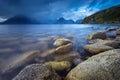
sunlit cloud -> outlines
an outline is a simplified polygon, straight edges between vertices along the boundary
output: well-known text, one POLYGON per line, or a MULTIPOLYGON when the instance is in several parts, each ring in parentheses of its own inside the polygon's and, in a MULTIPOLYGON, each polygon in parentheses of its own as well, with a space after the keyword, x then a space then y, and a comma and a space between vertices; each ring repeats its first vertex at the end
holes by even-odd
POLYGON ((71 19, 75 21, 79 19, 83 19, 83 18, 92 14, 100 10, 98 9, 94 9, 85 7, 81 7, 76 10, 73 10, 73 9, 69 11, 63 13, 62 16, 66 19, 71 19))
POLYGON ((0 16, 0 22, 6 21, 8 19, 1 18, 0 16))

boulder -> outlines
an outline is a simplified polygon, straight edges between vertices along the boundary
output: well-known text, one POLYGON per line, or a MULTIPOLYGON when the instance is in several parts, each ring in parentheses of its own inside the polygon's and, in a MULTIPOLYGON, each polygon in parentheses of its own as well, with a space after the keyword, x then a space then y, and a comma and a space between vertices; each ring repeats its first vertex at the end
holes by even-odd
POLYGON ((85 51, 93 55, 106 51, 114 49, 113 47, 107 46, 102 44, 94 43, 96 44, 92 44, 84 46, 85 51))
POLYGON ((65 45, 69 43, 72 43, 72 41, 68 39, 64 38, 57 38, 55 42, 54 41, 54 46, 58 46, 56 47, 60 46, 65 45))
POLYGON ((120 35, 120 28, 118 29, 117 30, 116 34, 119 35, 120 35))
POLYGON ((89 41, 90 44, 95 44, 95 43, 104 45, 109 46, 115 48, 119 48, 119 43, 117 41, 113 40, 104 40, 100 39, 97 39, 89 41))
POLYGON ((60 71, 69 70, 71 67, 71 63, 68 61, 59 61, 61 62, 55 61, 49 61, 51 62, 47 62, 44 64, 51 66, 54 70, 59 72, 60 71))
POLYGON ((66 53, 71 51, 73 47, 73 44, 72 43, 68 43, 70 44, 63 45, 55 49, 57 50, 54 52, 59 53, 66 53))
POLYGON ((106 39, 107 37, 106 33, 104 32, 106 31, 101 31, 88 35, 87 40, 100 39, 106 39))
POLYGON ((114 49, 116 50, 112 50, 104 52, 94 56, 83 62, 79 64, 79 65, 69 72, 66 78, 66 80, 120 80, 120 76, 119 78, 120 74, 120 49, 114 49))
POLYGON ((34 64, 30 65, 26 67, 14 78, 11 80, 61 80, 61 79, 50 66, 46 65, 42 64, 44 65, 40 64, 34 64))

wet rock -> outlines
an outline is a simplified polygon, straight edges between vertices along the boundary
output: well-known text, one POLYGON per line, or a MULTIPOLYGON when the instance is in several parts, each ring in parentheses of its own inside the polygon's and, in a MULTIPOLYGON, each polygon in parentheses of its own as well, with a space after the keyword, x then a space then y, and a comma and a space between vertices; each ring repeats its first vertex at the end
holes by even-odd
POLYGON ((79 65, 69 72, 66 78, 66 80, 120 80, 119 73, 120 75, 120 66, 119 68, 120 64, 120 49, 114 49, 116 50, 112 50, 104 52, 94 56, 83 62, 79 64, 79 65))
POLYGON ((72 41, 68 39, 63 38, 59 38, 55 40, 57 41, 54 42, 54 46, 60 46, 65 45, 69 43, 72 43, 72 41))
POLYGON ((120 36, 115 36, 117 37, 113 40, 118 43, 120 49, 120 36))
POLYGON ((82 62, 82 61, 78 52, 74 51, 72 51, 67 53, 61 54, 55 54, 54 56, 54 60, 57 61, 68 61, 72 63, 72 65, 76 66, 77 65, 82 62))
POLYGON ((71 40, 75 37, 74 36, 73 34, 67 34, 66 37, 67 38, 71 40))
POLYGON ((104 45, 112 47, 116 49, 119 48, 119 43, 115 41, 109 41, 105 43, 104 44, 104 45))
POLYGON ((14 78, 11 80, 61 80, 61 79, 50 66, 46 65, 36 64, 32 64, 34 65, 30 65, 25 68, 14 78))
POLYGON ((70 52, 72 50, 73 46, 73 44, 72 43, 68 43, 70 44, 63 45, 55 49, 57 50, 54 52, 59 53, 63 53, 70 52))
POLYGON ((104 32, 106 31, 101 31, 88 35, 87 40, 100 39, 106 39, 107 37, 106 33, 104 32))
POLYGON ((98 53, 110 50, 115 49, 112 47, 101 44, 95 43, 96 44, 92 44, 84 46, 85 51, 93 55, 98 54, 98 53))
POLYGON ((112 26, 108 27, 104 30, 108 31, 106 32, 111 31, 115 31, 120 27, 116 26, 112 26))
POLYGON ((41 58, 45 59, 44 63, 50 61, 56 61, 60 62, 63 61, 67 61, 71 62, 72 65, 78 65, 81 61, 82 63, 82 60, 79 53, 75 51, 71 51, 66 53, 60 53, 60 54, 55 52, 57 51, 54 49, 50 50, 49 50, 43 53, 38 57, 36 58, 36 62, 39 63, 41 63, 41 58))
POLYGON ((120 35, 120 28, 118 29, 117 30, 116 34, 119 35, 120 35))
POLYGON ((59 61, 61 62, 55 61, 49 61, 51 62, 46 62, 45 64, 50 66, 56 71, 62 71, 70 69, 72 65, 71 64, 69 61, 59 61))
POLYGON ((90 44, 94 44, 97 43, 97 44, 109 46, 115 48, 119 48, 119 43, 117 41, 113 40, 104 40, 100 39, 97 39, 89 41, 90 44))

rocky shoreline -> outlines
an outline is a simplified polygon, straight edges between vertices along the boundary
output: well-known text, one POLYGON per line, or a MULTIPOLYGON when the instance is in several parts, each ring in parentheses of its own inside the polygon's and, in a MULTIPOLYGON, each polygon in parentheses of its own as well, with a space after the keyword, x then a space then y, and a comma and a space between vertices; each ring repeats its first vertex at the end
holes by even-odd
POLYGON ((107 30, 101 31, 99 31, 89 35, 88 36, 87 38, 88 44, 84 46, 84 52, 87 56, 88 55, 85 60, 84 60, 76 50, 74 50, 74 44, 71 40, 61 37, 59 37, 55 38, 55 40, 53 44, 54 48, 43 53, 42 53, 39 51, 34 51, 30 53, 28 54, 30 55, 23 55, 21 60, 16 60, 15 62, 4 69, 2 70, 1 77, 5 80, 120 80, 119 76, 120 70, 119 72, 120 67, 118 66, 120 66, 119 61, 120 63, 120 28, 118 27, 109 27, 105 29, 107 30), (115 32, 115 34, 109 34, 113 32, 115 32))

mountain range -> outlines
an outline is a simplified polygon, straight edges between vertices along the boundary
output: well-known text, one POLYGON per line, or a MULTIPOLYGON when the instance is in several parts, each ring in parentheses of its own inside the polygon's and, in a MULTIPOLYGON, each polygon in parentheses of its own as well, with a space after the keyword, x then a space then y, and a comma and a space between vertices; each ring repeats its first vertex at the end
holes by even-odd
POLYGON ((41 23, 37 21, 30 18, 26 16, 20 15, 16 15, 18 16, 15 16, 11 18, 10 18, 7 20, 3 22, 0 23, 2 24, 39 24, 41 23))
POLYGON ((79 24, 83 21, 81 20, 77 20, 76 22, 72 20, 67 20, 62 17, 55 21, 56 22, 46 23, 42 22, 37 20, 35 20, 23 15, 19 15, 12 17, 5 21, 0 23, 1 24, 79 24))
MULTIPOLYGON (((106 9, 102 10, 91 15, 87 17, 82 20, 81 19, 76 21, 70 20, 66 20, 65 18, 61 17, 57 20, 53 22, 51 21, 50 20, 48 24, 82 24, 80 23, 87 24, 94 24, 109 23, 120 23, 120 5, 119 5, 106 9)), ((36 20, 35 20, 29 17, 22 15, 19 15, 12 17, 3 22, 0 23, 1 24, 47 24, 40 21, 36 20)))

